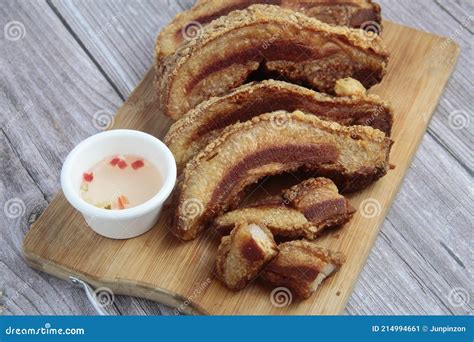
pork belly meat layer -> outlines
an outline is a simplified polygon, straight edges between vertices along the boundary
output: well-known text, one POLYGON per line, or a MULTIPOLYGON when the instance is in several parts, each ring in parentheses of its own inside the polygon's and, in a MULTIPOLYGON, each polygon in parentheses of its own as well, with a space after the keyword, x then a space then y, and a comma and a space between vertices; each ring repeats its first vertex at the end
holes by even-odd
POLYGON ((265 267, 261 277, 275 286, 283 286, 289 288, 293 294, 300 298, 306 299, 310 297, 317 289, 324 279, 335 273, 345 261, 344 256, 338 252, 333 252, 320 247, 313 242, 302 240, 298 240, 283 243, 278 246, 280 252, 276 258, 265 267))
POLYGON ((355 210, 343 196, 339 194, 336 185, 329 179, 320 177, 308 179, 286 190, 279 196, 264 199, 253 205, 228 212, 216 218, 214 222, 214 227, 224 233, 229 231, 240 222, 245 221, 265 225, 277 237, 294 239, 299 238, 314 239, 322 230, 343 225, 351 219, 355 210))
POLYGON ((344 191, 353 191, 361 189, 386 174, 389 168, 389 153, 392 142, 381 131, 365 126, 357 126, 345 127, 333 122, 324 121, 298 111, 291 113, 281 111, 261 115, 243 123, 234 124, 225 129, 219 137, 212 141, 188 163, 180 177, 174 195, 174 205, 176 209, 172 230, 177 237, 186 240, 193 239, 217 216, 237 206, 241 200, 247 186, 267 176, 293 171, 303 168, 332 179, 344 191))
MULTIPOLYGON (((244 85, 221 97, 214 97, 200 104, 191 110, 171 126, 164 140, 174 155, 177 163, 178 169, 182 170, 186 162, 201 149, 224 128, 233 123, 246 121, 258 115, 279 110, 293 111, 300 110, 308 114, 313 114, 324 120, 335 121, 343 125, 367 125, 381 130, 390 136, 393 117, 393 112, 389 104, 374 95, 366 95, 364 90, 350 90, 348 86, 342 87, 337 87, 338 91, 343 91, 345 96, 327 96, 300 86, 281 81, 268 80, 244 85)), ((347 84, 347 80, 338 80, 338 84, 347 84)), ((352 79, 353 83, 358 82, 352 79)))
POLYGON ((278 253, 278 249, 276 244, 270 231, 264 227, 254 224, 250 224, 243 222, 234 228, 230 235, 222 238, 217 255, 217 274, 219 279, 229 288, 235 290, 239 290, 243 288, 260 273, 264 266, 274 258, 278 253))
POLYGON ((159 59, 163 58, 174 53, 183 42, 199 34, 202 27, 207 25, 213 20, 228 14, 232 11, 244 9, 254 4, 270 4, 297 11, 326 23, 334 25, 351 26, 349 27, 360 28, 362 24, 369 22, 376 23, 381 26, 381 13, 380 6, 368 0, 307 0, 303 1, 285 0, 200 0, 189 10, 179 13, 160 33, 157 39, 156 48, 156 54, 159 59))
POLYGON ((245 10, 233 12, 214 21, 203 29, 199 35, 186 43, 174 54, 162 61, 157 61, 155 83, 159 107, 162 112, 174 119, 180 118, 189 110, 210 97, 223 95, 247 82, 252 73, 258 70, 266 76, 273 75, 329 93, 333 92, 335 83, 339 78, 352 77, 361 81, 367 89, 380 81, 385 73, 388 57, 379 37, 368 37, 366 31, 339 26, 332 26, 293 11, 267 5, 254 5, 245 10))

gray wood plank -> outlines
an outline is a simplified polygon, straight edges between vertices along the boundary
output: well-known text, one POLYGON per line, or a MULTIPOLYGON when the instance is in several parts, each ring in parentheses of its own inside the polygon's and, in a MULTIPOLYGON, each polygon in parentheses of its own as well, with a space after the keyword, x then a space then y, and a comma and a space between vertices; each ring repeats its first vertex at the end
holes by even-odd
POLYGON ((0 153, 2 177, 0 183, 0 225, 1 229, 0 240, 0 291, 2 291, 2 298, 0 304, 0 310, 7 314, 69 314, 73 313, 94 314, 81 290, 47 274, 35 271, 28 267, 21 256, 21 247, 23 238, 27 231, 27 227, 35 220, 48 204, 42 193, 23 166, 18 154, 11 145, 4 132, 0 129, 0 153))
POLYGON ((94 124, 93 114, 101 110, 107 110, 110 114, 122 101, 74 40, 44 1, 32 2, 3 1, 0 7, 0 16, 2 23, 15 21, 16 31, 9 31, 11 35, 0 40, 0 126, 1 170, 2 176, 0 202, 2 206, 0 248, 0 265, 5 311, 12 314, 91 314, 95 312, 88 302, 83 291, 63 281, 35 271, 28 267, 21 256, 21 243, 28 227, 39 215, 59 188, 59 174, 63 159, 76 143, 98 130, 94 124), (24 211, 23 215, 11 218, 6 215, 15 198, 19 199, 16 207, 24 211))
POLYGON ((472 24, 473 19, 474 21, 474 2, 469 0, 435 0, 438 6, 439 6, 451 16, 460 24, 467 30, 471 33, 473 33, 472 24))
POLYGON ((59 190, 58 178, 63 159, 76 144, 87 136, 99 131, 97 122, 94 118, 95 113, 103 111, 111 117, 122 101, 60 22, 45 2, 20 2, 8 0, 4 1, 0 9, 0 16, 6 20, 16 20, 22 23, 25 33, 23 38, 16 41, 0 40, 0 46, 2 53, 0 60, 0 102, 2 127, 16 150, 20 152, 21 161, 48 200, 59 190))
MULTIPOLYGON (((461 54, 455 69, 431 122, 428 131, 441 144, 457 159, 462 163, 464 167, 472 172, 474 165, 474 160, 471 153, 472 139, 472 110, 474 101, 471 95, 474 90, 472 81, 474 68, 473 61, 473 36, 463 25, 472 27, 474 13, 464 12, 462 16, 454 18, 440 6, 431 1, 396 1, 380 0, 384 17, 390 20, 425 31, 447 37, 461 46, 461 54)), ((452 61, 435 60, 426 62, 432 64, 434 68, 452 61)), ((471 2, 467 0, 458 2, 459 6, 455 8, 469 7, 466 3, 471 2)), ((437 49, 443 49, 442 45, 437 49)), ((443 2, 444 7, 447 2, 443 2)), ((446 40, 446 44, 451 43, 446 40)))
POLYGON ((103 69, 114 83, 123 97, 127 97, 150 67, 152 63, 155 39, 162 26, 171 20, 176 14, 182 10, 182 6, 174 1, 156 0, 129 1, 125 0, 109 1, 98 1, 52 0, 50 4, 72 29, 84 46, 103 68, 103 69))
MULTIPOLYGON (((111 119, 115 111, 122 102, 120 97, 46 2, 38 2, 31 6, 27 3, 19 7, 12 0, 0 9, 0 17, 21 22, 24 38, 17 40, 0 40, 0 48, 7 53, 0 55, 0 113, 2 133, 6 135, 17 153, 19 164, 18 168, 25 167, 26 174, 32 181, 25 190, 34 189, 39 190, 44 203, 40 208, 33 206, 36 218, 59 189, 59 176, 62 162, 67 154, 78 142, 102 128, 95 114, 102 114, 111 119)), ((15 285, 7 285, 4 295, 11 294, 33 282, 34 291, 24 292, 27 300, 13 308, 13 302, 7 298, 9 305, 6 313, 67 314, 95 314, 83 291, 63 281, 34 271, 26 265, 18 252, 7 260, 2 257, 2 274, 15 285), (52 292, 54 296, 45 297, 44 303, 39 306, 32 301, 44 292, 52 292), (18 270, 17 276, 7 269, 18 270), (61 287, 64 288, 64 297, 60 297, 61 287), (72 303, 67 298, 75 298, 72 303)), ((151 302, 117 295, 114 305, 105 308, 113 314, 168 314, 172 311, 151 302)), ((23 221, 8 222, 4 225, 10 229, 0 246, 15 241, 19 247, 28 224, 23 221)), ((25 174, 19 171, 16 179, 5 177, 8 184, 21 184, 25 174)), ((12 191, 8 190, 5 196, 11 196, 12 191)), ((4 174, 2 157, 2 178, 4 174)))

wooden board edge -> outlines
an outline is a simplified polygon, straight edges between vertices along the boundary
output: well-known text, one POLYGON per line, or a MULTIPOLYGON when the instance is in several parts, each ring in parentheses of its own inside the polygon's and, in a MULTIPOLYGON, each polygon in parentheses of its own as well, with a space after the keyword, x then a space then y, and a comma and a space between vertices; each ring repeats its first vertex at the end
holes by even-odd
POLYGON ((43 259, 33 253, 30 253, 23 249, 23 256, 27 264, 34 269, 44 272, 64 280, 69 281, 71 276, 76 278, 85 282, 94 288, 106 287, 111 290, 114 295, 123 295, 137 297, 147 299, 169 307, 176 310, 180 313, 188 315, 210 315, 206 310, 190 300, 190 299, 170 291, 166 289, 157 287, 153 285, 138 281, 133 281, 125 279, 111 279, 95 277, 84 273, 76 272, 56 263, 49 261, 45 263, 43 259))
MULTIPOLYGON (((450 38, 451 37, 436 34, 431 32, 425 31, 421 29, 407 25, 401 24, 398 23, 390 20, 382 20, 382 24, 387 23, 394 25, 400 26, 413 31, 424 34, 427 34, 431 36, 443 39, 447 39, 451 41, 456 48, 456 60, 458 56, 461 49, 460 45, 450 38)), ((383 30, 382 33, 383 35, 383 30)))

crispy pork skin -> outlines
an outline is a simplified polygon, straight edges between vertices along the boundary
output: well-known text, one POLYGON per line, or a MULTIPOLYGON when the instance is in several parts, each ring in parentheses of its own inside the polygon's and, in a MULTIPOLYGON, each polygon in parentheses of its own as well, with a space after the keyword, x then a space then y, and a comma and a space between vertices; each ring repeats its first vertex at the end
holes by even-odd
POLYGON ((381 26, 381 13, 380 6, 368 0, 308 0, 302 1, 286 0, 199 0, 193 7, 186 11, 180 13, 166 26, 162 30, 157 38, 156 49, 156 54, 159 59, 163 58, 174 53, 183 42, 191 38, 200 34, 200 30, 214 20, 235 10, 244 9, 254 4, 270 4, 300 12, 326 23, 336 25, 349 26, 355 28, 359 28, 367 22, 381 26))
POLYGON ((222 238, 221 243, 218 249, 216 266, 218 278, 229 288, 233 290, 239 290, 243 288, 253 279, 259 274, 265 265, 278 255, 278 251, 277 246, 270 231, 264 227, 251 223, 242 222, 233 229, 230 235, 222 238))
POLYGON ((214 21, 203 29, 200 35, 187 42, 172 55, 156 63, 155 85, 159 109, 164 113, 174 119, 180 118, 189 110, 210 97, 224 95, 248 81, 251 75, 258 71, 266 77, 272 75, 328 93, 333 93, 336 80, 341 78, 350 77, 360 80, 367 89, 380 81, 385 73, 388 60, 388 54, 382 45, 379 37, 369 37, 364 30, 329 25, 299 13, 276 6, 262 5, 254 5, 242 11, 235 11, 214 21))
POLYGON ((302 240, 297 240, 283 243, 278 246, 280 252, 276 258, 265 267, 262 276, 268 282, 275 286, 283 286, 288 288, 296 296, 304 299, 309 298, 317 289, 324 279, 330 276, 338 270, 345 260, 344 256, 338 252, 333 252, 320 247, 313 242, 302 240))
POLYGON ((228 212, 216 218, 214 222, 214 227, 224 233, 229 231, 240 222, 245 221, 265 225, 272 233, 276 237, 287 239, 293 239, 304 238, 312 240, 325 229, 341 226, 351 219, 355 210, 343 196, 339 194, 336 186, 330 179, 319 177, 321 178, 311 178, 283 191, 281 195, 264 199, 255 204, 228 212))
POLYGON ((309 170, 333 180, 340 190, 348 192, 361 189, 386 174, 389 168, 389 154, 392 141, 380 131, 367 126, 357 126, 345 127, 333 122, 323 121, 312 115, 308 115, 298 111, 291 113, 281 111, 261 115, 243 123, 238 123, 228 127, 189 162, 180 177, 174 195, 174 205, 176 209, 172 230, 176 236, 184 240, 193 239, 217 216, 237 206, 241 200, 247 186, 258 181, 263 177, 303 169, 309 170))
POLYGON ((164 140, 174 155, 177 163, 178 169, 182 170, 186 162, 227 126, 234 123, 246 121, 257 115, 278 110, 285 110, 290 112, 300 110, 308 114, 313 114, 324 120, 334 121, 346 126, 353 125, 367 125, 381 130, 389 136, 393 119, 393 112, 389 104, 374 95, 366 95, 365 90, 360 83, 354 80, 343 79, 336 82, 336 90, 345 96, 328 96, 300 86, 281 81, 269 80, 244 85, 223 96, 211 98, 192 109, 172 125, 164 140))

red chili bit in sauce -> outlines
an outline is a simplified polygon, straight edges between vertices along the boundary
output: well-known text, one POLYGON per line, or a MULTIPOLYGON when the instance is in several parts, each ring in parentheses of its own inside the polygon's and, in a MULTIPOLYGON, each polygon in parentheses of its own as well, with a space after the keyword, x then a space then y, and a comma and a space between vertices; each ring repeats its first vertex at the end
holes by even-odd
POLYGON ((113 158, 110 162, 111 165, 113 166, 117 165, 120 161, 120 158, 116 157, 117 158, 113 158))
POLYGON ((131 164, 132 168, 136 170, 137 169, 142 168, 144 166, 144 162, 142 160, 138 160, 136 161, 131 164))
POLYGON ((130 155, 115 153, 105 157, 90 168, 81 170, 83 174, 79 190, 81 197, 87 202, 99 208, 110 210, 121 210, 135 207, 144 203, 150 199, 158 193, 162 185, 163 180, 159 171, 151 162, 138 155, 130 155))
POLYGON ((125 205, 128 205, 129 203, 129 201, 127 197, 123 195, 120 195, 117 200, 119 209, 125 209, 125 205))
POLYGON ((125 169, 128 165, 124 160, 120 160, 117 165, 119 165, 117 166, 121 169, 125 169))
POLYGON ((85 172, 84 174, 83 172, 83 177, 84 181, 88 182, 92 182, 93 178, 93 173, 91 172, 87 173, 89 172, 85 172))

